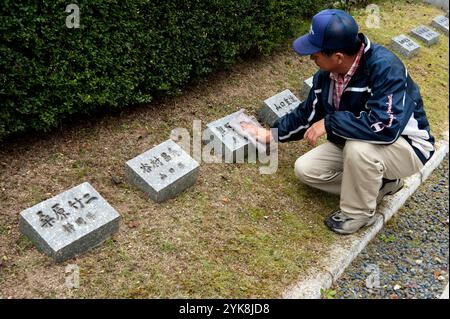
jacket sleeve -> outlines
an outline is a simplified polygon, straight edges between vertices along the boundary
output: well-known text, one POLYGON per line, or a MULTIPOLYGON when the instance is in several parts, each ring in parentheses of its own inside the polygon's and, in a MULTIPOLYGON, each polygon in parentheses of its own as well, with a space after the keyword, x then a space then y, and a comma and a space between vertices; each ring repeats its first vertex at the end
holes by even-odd
POLYGON ((363 111, 356 117, 352 112, 344 111, 339 111, 325 115, 325 127, 329 139, 362 140, 370 143, 385 144, 390 144, 396 141, 408 120, 405 108, 405 99, 410 97, 406 92, 407 86, 407 75, 406 70, 402 63, 394 60, 391 64, 385 61, 380 61, 371 72, 372 93, 365 107, 367 111, 363 111))
POLYGON ((276 121, 271 127, 278 129, 278 142, 284 142, 302 139, 307 129, 314 123, 323 118, 323 108, 319 100, 318 96, 321 92, 314 83, 317 83, 317 74, 315 74, 313 82, 313 86, 308 95, 307 99, 299 104, 299 106, 287 114, 276 121))

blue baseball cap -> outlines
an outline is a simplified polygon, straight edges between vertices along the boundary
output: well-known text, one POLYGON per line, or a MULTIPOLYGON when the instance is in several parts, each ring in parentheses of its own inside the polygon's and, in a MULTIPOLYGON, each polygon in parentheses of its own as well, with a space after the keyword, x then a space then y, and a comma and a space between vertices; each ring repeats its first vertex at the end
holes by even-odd
POLYGON ((298 38, 293 43, 293 50, 301 56, 314 54, 325 49, 334 50, 343 49, 356 42, 358 34, 358 25, 351 15, 344 11, 336 9, 326 9, 318 13, 313 17, 309 33, 298 38))

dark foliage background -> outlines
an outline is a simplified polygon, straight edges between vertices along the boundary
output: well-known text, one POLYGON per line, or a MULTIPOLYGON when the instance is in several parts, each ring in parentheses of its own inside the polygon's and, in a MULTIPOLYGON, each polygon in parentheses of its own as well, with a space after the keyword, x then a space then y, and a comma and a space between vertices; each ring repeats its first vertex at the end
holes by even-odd
POLYGON ((89 114, 123 108, 130 105, 151 102, 155 96, 174 93, 188 82, 202 77, 218 69, 230 66, 241 56, 250 52, 266 54, 288 38, 292 36, 302 17, 308 18, 327 4, 325 0, 213 0, 209 1, 191 0, 184 1, 166 0, 88 0, 74 2, 80 7, 80 29, 70 29, 66 27, 66 7, 71 1, 20 1, 2 0, 0 30, 1 37, 0 56, 0 140, 8 135, 28 131, 46 131, 56 126, 64 119, 76 114, 89 114))

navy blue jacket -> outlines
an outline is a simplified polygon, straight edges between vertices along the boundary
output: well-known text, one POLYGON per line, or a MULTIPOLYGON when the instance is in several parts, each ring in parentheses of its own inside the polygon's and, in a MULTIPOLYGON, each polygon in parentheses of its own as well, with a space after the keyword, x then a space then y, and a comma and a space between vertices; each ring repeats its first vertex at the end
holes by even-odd
POLYGON ((418 86, 414 83, 400 59, 385 47, 372 43, 362 34, 358 35, 365 45, 364 53, 357 70, 344 90, 340 102, 339 111, 335 110, 332 100, 333 87, 329 72, 320 70, 313 76, 313 86, 306 100, 301 103, 298 107, 274 123, 273 127, 278 129, 278 141, 283 142, 302 139, 307 129, 314 123, 324 118, 328 141, 343 145, 346 140, 358 140, 376 144, 393 144, 401 135, 407 140, 423 163, 430 159, 434 151, 434 139, 429 130, 429 124, 423 107, 423 103, 418 86))

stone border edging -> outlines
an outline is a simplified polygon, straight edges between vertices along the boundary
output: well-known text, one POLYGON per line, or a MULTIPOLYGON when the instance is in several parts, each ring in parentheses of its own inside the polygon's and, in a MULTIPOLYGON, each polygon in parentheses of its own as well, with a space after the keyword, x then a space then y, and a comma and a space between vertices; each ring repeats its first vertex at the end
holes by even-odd
POLYGON ((443 292, 441 296, 440 295, 440 299, 449 299, 449 283, 447 283, 446 287, 445 287, 443 292))
POLYGON ((428 161, 421 171, 405 179, 405 187, 395 194, 390 197, 389 201, 383 201, 375 224, 361 232, 343 237, 343 241, 338 243, 334 243, 331 247, 329 255, 324 258, 320 261, 321 267, 310 272, 301 280, 292 286, 286 289, 282 294, 282 298, 287 299, 321 299, 321 289, 328 289, 341 276, 344 271, 357 256, 377 234, 381 230, 383 226, 403 205, 406 201, 414 192, 429 176, 433 171, 443 160, 449 150, 448 139, 448 132, 445 132, 445 139, 439 141, 436 145, 436 151, 432 158, 428 161))

